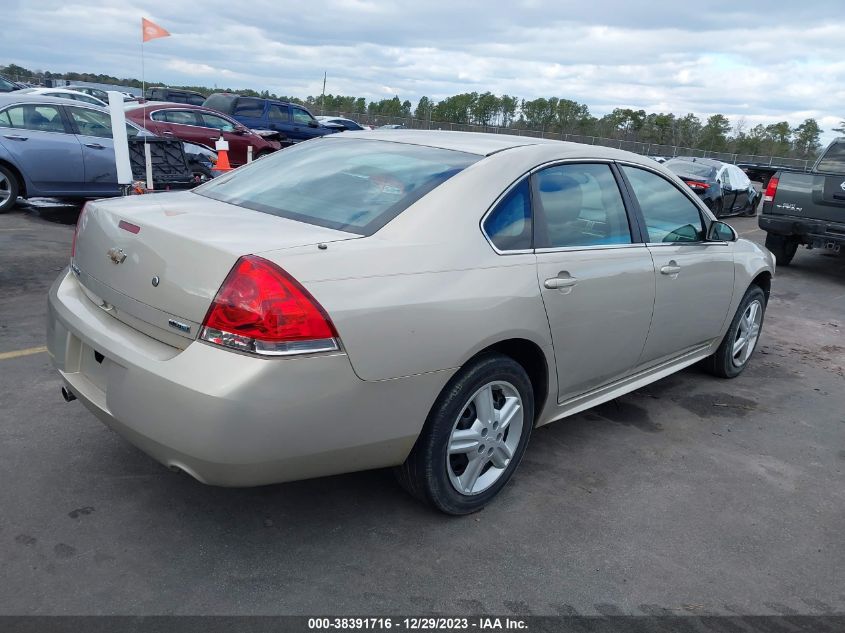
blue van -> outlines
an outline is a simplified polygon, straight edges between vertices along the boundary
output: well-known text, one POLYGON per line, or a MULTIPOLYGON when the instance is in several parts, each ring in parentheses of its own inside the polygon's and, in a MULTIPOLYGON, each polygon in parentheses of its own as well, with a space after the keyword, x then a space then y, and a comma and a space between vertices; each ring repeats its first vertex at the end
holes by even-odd
POLYGON ((229 93, 214 93, 205 100, 203 106, 229 115, 247 127, 254 129, 264 129, 276 131, 293 142, 297 142, 333 133, 338 130, 322 126, 305 107, 287 102, 263 98, 247 97, 229 93))

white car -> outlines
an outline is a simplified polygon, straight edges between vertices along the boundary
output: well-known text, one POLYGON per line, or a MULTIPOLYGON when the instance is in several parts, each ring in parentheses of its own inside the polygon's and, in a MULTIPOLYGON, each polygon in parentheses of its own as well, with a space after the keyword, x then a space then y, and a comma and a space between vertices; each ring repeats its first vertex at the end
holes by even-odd
POLYGON ((16 92, 19 94, 30 94, 75 100, 91 105, 103 107, 107 107, 108 104, 97 98, 84 93, 72 90, 56 88, 27 88, 16 92))
POLYGON ((347 130, 352 131, 373 130, 372 126, 361 124, 351 119, 342 117, 322 116, 317 116, 316 119, 320 124, 322 126, 336 129, 340 131, 344 131, 347 130))

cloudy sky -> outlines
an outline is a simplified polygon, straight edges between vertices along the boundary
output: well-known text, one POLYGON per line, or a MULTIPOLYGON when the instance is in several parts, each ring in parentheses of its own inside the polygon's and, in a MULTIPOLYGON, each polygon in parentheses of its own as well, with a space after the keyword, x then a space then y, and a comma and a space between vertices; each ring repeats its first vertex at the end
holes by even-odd
POLYGON ((742 116, 749 125, 787 120, 794 125, 811 116, 819 121, 828 139, 845 112, 845 5, 841 0, 702 2, 519 0, 456 1, 310 0, 291 2, 266 0, 185 2, 177 0, 0 0, 3 18, 0 62, 47 70, 100 72, 120 76, 140 77, 140 17, 145 16, 171 31, 173 36, 146 44, 146 78, 169 83, 252 88, 301 97, 320 94, 324 69, 328 72, 327 92, 378 99, 398 95, 415 103, 422 94, 436 99, 462 92, 487 90, 524 97, 559 96, 587 103, 597 116, 619 107, 704 115, 726 113, 735 124, 742 116))

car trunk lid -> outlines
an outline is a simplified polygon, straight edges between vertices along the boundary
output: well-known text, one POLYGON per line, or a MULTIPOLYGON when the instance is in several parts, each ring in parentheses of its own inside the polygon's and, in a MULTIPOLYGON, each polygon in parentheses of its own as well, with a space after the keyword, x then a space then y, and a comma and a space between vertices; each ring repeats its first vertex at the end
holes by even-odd
POLYGON ((237 260, 242 255, 356 238, 361 236, 254 211, 187 192, 139 196, 89 203, 79 224, 72 268, 89 298, 114 317, 159 340, 183 348, 195 338, 207 311, 222 282, 237 260))

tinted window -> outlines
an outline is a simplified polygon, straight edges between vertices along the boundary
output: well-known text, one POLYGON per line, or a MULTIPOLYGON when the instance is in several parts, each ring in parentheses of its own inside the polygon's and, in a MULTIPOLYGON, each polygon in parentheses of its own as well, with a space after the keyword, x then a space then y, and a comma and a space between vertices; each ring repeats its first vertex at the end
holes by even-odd
POLYGON ((205 101, 205 97, 201 95, 197 94, 190 94, 187 98, 187 103, 194 105, 202 105, 205 101))
POLYGON ((223 131, 233 131, 235 127, 233 123, 219 116, 203 112, 199 114, 203 126, 223 131))
POLYGON ((561 165, 545 169, 536 174, 536 195, 538 247, 564 247, 622 244, 632 243, 629 224, 623 201, 614 177, 609 166, 604 164, 584 164, 580 165, 561 165))
POLYGON ((8 113, 7 111, 2 111, 4 112, 0 112, 0 127, 13 127, 8 113))
POLYGON ((253 98, 240 98, 237 103, 236 107, 233 114, 236 116, 247 117, 255 117, 259 118, 263 116, 264 108, 264 101, 253 98))
POLYGON ((650 242, 654 243, 665 242, 693 242, 702 241, 704 237, 703 222, 697 206, 669 181, 664 178, 646 170, 625 166, 621 166, 631 184, 645 220, 650 242))
POLYGON ((486 219, 484 223, 485 232, 496 247, 500 250, 519 250, 532 248, 532 226, 530 188, 527 177, 509 191, 486 219))
POLYGON ((836 143, 830 146, 819 162, 817 167, 817 171, 829 173, 841 174, 845 174, 845 143, 836 143))
POLYGON ((289 110, 288 106, 283 106, 271 104, 269 111, 269 119, 274 122, 279 123, 284 123, 289 122, 290 118, 289 110))
POLYGON ((12 91, 17 90, 17 86, 9 81, 5 80, 4 78, 0 77, 0 91, 12 91))
POLYGON ((46 105, 21 105, 10 107, 6 111, 12 127, 36 131, 57 132, 66 132, 59 110, 55 107, 46 105))
POLYGON ((312 121, 316 121, 311 114, 305 110, 301 109, 302 108, 292 107, 294 124, 295 123, 307 125, 312 121))
MULTIPOLYGON (((71 107, 67 108, 71 118, 74 122, 80 135, 91 136, 103 138, 112 138, 112 126, 109 114, 95 110, 85 108, 71 107)), ((127 123, 127 134, 130 139, 138 134, 137 129, 127 123)))
POLYGON ((194 190, 198 194, 263 212, 309 223, 365 235, 370 235, 436 187, 479 159, 477 155, 413 145, 359 139, 314 141, 294 146, 243 167, 194 190))

